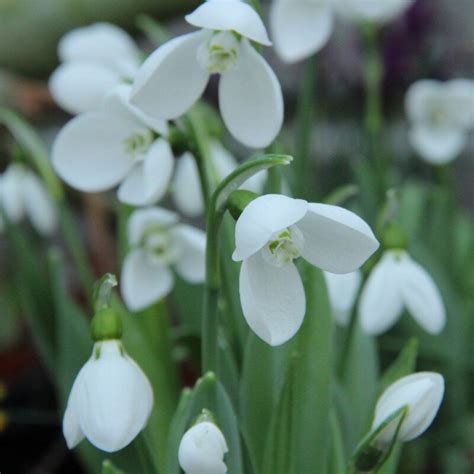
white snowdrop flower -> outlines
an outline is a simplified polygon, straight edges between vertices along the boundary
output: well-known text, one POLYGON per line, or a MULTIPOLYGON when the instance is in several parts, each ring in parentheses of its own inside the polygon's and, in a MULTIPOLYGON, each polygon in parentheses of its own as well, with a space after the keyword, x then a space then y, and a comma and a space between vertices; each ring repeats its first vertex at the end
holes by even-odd
POLYGON ((434 80, 421 80, 416 82, 408 89, 405 102, 406 112, 411 124, 409 139, 416 152, 427 162, 438 165, 447 163, 453 160, 461 153, 467 142, 468 136, 468 131, 474 127, 474 81, 465 79, 457 79, 442 83, 434 80))
POLYGON ((356 271, 344 274, 336 274, 328 272, 324 272, 328 293, 330 303, 334 317, 337 323, 342 326, 346 326, 349 322, 350 317, 361 283, 362 277, 360 271, 356 270, 356 271))
MULTIPOLYGON (((191 217, 196 217, 204 214, 204 199, 202 193, 198 169, 194 158, 191 153, 185 152, 177 161, 175 175, 173 181, 172 193, 174 202, 178 210, 185 215, 191 217)), ((217 183, 221 181, 231 173, 238 165, 236 160, 229 151, 225 149, 221 143, 216 140, 212 140, 210 144, 210 167, 213 173, 213 180, 217 183)), ((263 190, 267 175, 266 171, 261 171, 253 176, 240 187, 260 194, 263 190)))
POLYGON ((54 204, 43 184, 37 176, 31 171, 19 164, 10 164, 7 169, 0 177, 0 206, 8 219, 14 223, 18 223, 26 217, 38 232, 44 236, 49 236, 54 233, 57 226, 57 216, 54 204))
POLYGON ((267 46, 271 44, 261 18, 250 5, 240 0, 208 0, 186 17, 187 22, 202 30, 175 38, 158 48, 144 63, 137 75, 133 87, 132 102, 147 113, 167 120, 177 118, 187 111, 203 93, 211 75, 216 72, 221 75, 219 86, 219 105, 224 122, 233 136, 247 146, 258 148, 266 147, 274 140, 283 123, 283 99, 280 85, 272 69, 252 45, 251 41, 267 46))
POLYGON ((126 353, 120 340, 113 339, 96 342, 93 349, 91 357, 81 369, 74 382, 68 401, 63 420, 63 432, 68 446, 71 450, 85 437, 94 445, 103 451, 112 452, 120 450, 129 444, 145 426, 152 410, 153 402, 153 394, 151 386, 147 378, 140 368, 126 353))
POLYGON ((51 76, 49 82, 49 88, 56 102, 65 110, 72 114, 76 114, 95 109, 108 92, 120 83, 132 81, 140 65, 140 53, 133 40, 125 31, 114 25, 107 23, 96 23, 92 25, 75 29, 66 34, 60 41, 58 47, 58 53, 61 63, 51 76))
POLYGON ((270 9, 270 25, 276 51, 282 60, 291 63, 304 59, 317 52, 325 46, 333 30, 334 23, 333 0, 273 0, 270 9))
POLYGON ((173 212, 157 207, 137 209, 131 215, 128 222, 128 240, 131 248, 124 260, 121 279, 121 292, 127 307, 134 312, 145 308, 167 295, 173 287, 174 278, 171 266, 184 279, 191 283, 199 283, 204 281, 205 273, 205 235, 203 231, 188 225, 178 223, 178 216, 173 212))
POLYGON ((213 423, 208 421, 203 421, 192 426, 183 436, 180 443, 178 454, 179 463, 185 474, 223 474, 227 473, 227 468, 223 460, 224 456, 228 449, 224 436, 217 426, 213 423))
POLYGON ((367 21, 382 24, 393 20, 402 15, 414 2, 414 0, 336 0, 335 3, 341 15, 357 21, 367 21))
MULTIPOLYGON (((408 406, 408 411, 401 425, 397 440, 404 442, 409 441, 421 435, 430 426, 438 411, 444 395, 444 379, 440 374, 431 372, 419 372, 401 378, 387 388, 380 397, 376 405, 374 419, 372 425, 372 431, 376 430, 386 419, 404 406, 408 406)), ((380 446, 390 445, 400 418, 396 418, 377 435, 376 442, 380 446)))
POLYGON ((376 335, 385 332, 393 326, 401 315, 405 307, 418 324, 430 334, 439 334, 444 327, 446 317, 444 305, 439 291, 434 281, 424 268, 414 261, 406 251, 397 249, 386 251, 381 259, 373 269, 362 291, 359 307, 359 314, 361 326, 365 332, 376 335))
POLYGON ((166 192, 174 169, 174 158, 171 147, 166 139, 167 133, 167 126, 166 122, 148 117, 129 103, 128 97, 131 86, 121 85, 108 95, 101 107, 96 110, 84 113, 74 118, 62 128, 55 140, 52 151, 52 160, 55 170, 64 181, 74 188, 84 192, 102 192, 118 185, 118 200, 131 205, 140 206, 156 203, 166 192))
POLYGON ((297 332, 304 318, 306 303, 303 285, 293 260, 301 256, 311 264, 333 273, 349 273, 360 267, 377 248, 379 244, 369 226, 354 213, 336 206, 313 203, 280 195, 264 195, 250 202, 243 211, 236 224, 236 248, 233 254, 234 261, 243 261, 240 273, 240 297, 244 315, 251 329, 268 344, 275 346, 286 342, 297 332))

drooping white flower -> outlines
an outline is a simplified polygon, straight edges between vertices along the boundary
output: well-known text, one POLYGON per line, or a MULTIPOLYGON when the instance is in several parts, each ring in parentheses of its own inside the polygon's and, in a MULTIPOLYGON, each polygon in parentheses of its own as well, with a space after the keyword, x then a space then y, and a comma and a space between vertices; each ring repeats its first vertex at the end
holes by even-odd
POLYGON ((317 52, 325 46, 332 32, 334 23, 333 0, 273 0, 270 9, 270 25, 276 51, 282 60, 291 63, 304 59, 317 52))
POLYGON ((349 322, 350 317, 361 283, 362 277, 360 271, 356 271, 344 274, 336 274, 328 272, 324 272, 328 293, 330 303, 334 317, 340 326, 346 326, 349 322))
POLYGON ((117 87, 107 97, 100 108, 80 115, 72 119, 60 132, 55 140, 52 151, 52 160, 54 168, 61 178, 71 186, 83 192, 102 192, 118 185, 118 199, 125 203, 138 206, 156 203, 166 193, 174 167, 174 158, 170 145, 166 139, 167 131, 166 122, 148 117, 129 103, 128 97, 131 86, 122 85, 117 87))
POLYGON ((204 281, 205 273, 205 234, 201 230, 185 224, 178 224, 178 216, 173 212, 157 207, 152 207, 135 210, 131 215, 128 222, 128 240, 131 248, 124 261, 122 270, 121 283, 121 290, 123 298, 128 308, 134 311, 143 309, 164 297, 171 291, 174 283, 174 278, 171 266, 184 279, 191 283, 199 283, 204 281))
POLYGON ((120 340, 106 340, 95 343, 91 357, 81 369, 74 382, 68 401, 63 420, 63 432, 68 446, 71 450, 85 437, 94 445, 103 451, 112 452, 120 450, 129 444, 145 426, 152 410, 153 402, 153 394, 151 386, 147 378, 140 368, 126 353, 120 340))
POLYGON ((49 83, 50 90, 56 102, 64 109, 72 114, 76 114, 95 109, 105 96, 118 84, 132 81, 140 64, 140 53, 131 37, 124 31, 117 26, 107 23, 96 23, 89 26, 77 28, 67 33, 61 40, 58 47, 58 53, 61 63, 51 76, 49 83))
POLYGON ((0 206, 8 219, 14 223, 18 223, 26 217, 37 231, 44 236, 49 236, 55 231, 57 224, 57 214, 52 200, 44 186, 38 177, 31 171, 19 164, 11 164, 7 169, 0 177, 0 206))
POLYGON ((382 24, 393 20, 404 13, 414 2, 414 0, 336 0, 335 3, 338 8, 339 13, 343 16, 359 21, 367 21, 382 24))
MULTIPOLYGON (((189 217, 196 217, 204 214, 204 199, 202 193, 198 169, 195 159, 190 152, 185 152, 177 161, 175 174, 172 186, 172 192, 174 203, 179 211, 189 217)), ((211 140, 209 153, 211 163, 208 164, 211 169, 213 181, 217 183, 229 175, 238 165, 236 159, 216 140, 211 140)), ((256 174, 242 184, 241 188, 259 193, 263 191, 267 174, 265 170, 256 174)))
MULTIPOLYGON (((376 405, 374 419, 372 425, 372 431, 378 428, 386 419, 404 406, 408 406, 408 411, 401 425, 397 440, 404 442, 409 441, 421 435, 431 424, 438 411, 444 395, 444 379, 440 374, 431 372, 420 372, 401 378, 387 388, 380 397, 376 405)), ((399 419, 395 418, 376 438, 376 443, 383 446, 391 444, 399 419)))
POLYGON ((453 160, 461 153, 467 142, 468 131, 474 127, 474 81, 465 79, 455 79, 444 83, 432 80, 419 80, 408 89, 405 102, 406 112, 410 121, 411 127, 409 135, 410 143, 421 158, 432 164, 444 164, 453 160))
POLYGON ((224 456, 228 451, 227 444, 223 434, 214 423, 208 421, 204 421, 194 425, 184 434, 179 446, 178 457, 180 465, 185 474, 223 474, 227 473, 227 468, 223 460, 224 456))
POLYGON ((441 332, 445 324, 446 315, 441 295, 434 281, 424 268, 414 261, 405 250, 390 250, 385 252, 382 258, 373 269, 362 291, 359 307, 360 322, 364 331, 370 334, 381 334, 393 326, 401 315, 405 307, 418 324, 425 330, 431 334, 437 334, 441 332))
POLYGON ((293 260, 301 256, 311 264, 333 273, 349 273, 360 267, 373 252, 378 248, 379 244, 368 225, 354 213, 336 206, 312 203, 279 195, 264 195, 249 203, 240 216, 236 224, 236 248, 233 255, 234 261, 243 261, 240 273, 240 295, 243 312, 249 326, 261 339, 273 346, 284 343, 296 333, 303 321, 306 303, 303 285, 293 260))
POLYGON ((208 0, 186 17, 187 22, 201 30, 175 38, 158 48, 144 63, 137 75, 133 87, 132 102, 150 115, 165 119, 174 119, 185 113, 201 96, 212 73, 221 74, 219 85, 219 106, 225 124, 234 137, 250 147, 261 148, 268 146, 277 136, 283 121, 283 101, 281 88, 275 75, 267 63, 252 45, 251 41, 267 46, 271 44, 263 23, 256 11, 248 4, 240 0, 208 0))

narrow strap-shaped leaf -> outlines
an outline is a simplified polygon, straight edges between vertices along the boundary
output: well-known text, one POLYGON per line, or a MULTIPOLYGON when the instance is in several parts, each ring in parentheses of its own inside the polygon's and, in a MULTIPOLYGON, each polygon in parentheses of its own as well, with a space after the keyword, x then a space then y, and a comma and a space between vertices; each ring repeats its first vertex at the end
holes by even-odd
POLYGON ((109 459, 103 461, 102 466, 101 474, 125 474, 125 472, 115 466, 109 459))
POLYGON ((250 331, 245 348, 241 378, 240 403, 241 427, 250 457, 258 473, 262 466, 265 447, 272 416, 277 405, 285 378, 290 351, 294 345, 293 341, 278 347, 271 347, 250 331))
POLYGON ((32 161, 37 170, 45 182, 47 189, 51 193, 53 198, 58 199, 63 196, 63 190, 60 182, 53 170, 49 158, 48 153, 43 143, 31 126, 11 110, 4 108, 0 108, 0 123, 6 126, 15 139, 21 146, 27 150, 32 161))
POLYGON ((262 472, 268 472, 286 474, 297 474, 305 472, 325 473, 328 469, 330 446, 330 423, 332 383, 332 375, 334 367, 333 346, 333 325, 324 277, 321 271, 307 264, 301 265, 307 298, 307 309, 304 322, 296 337, 293 356, 277 408, 274 412, 265 453, 262 472))
POLYGON ((294 395, 294 411, 295 429, 292 444, 296 456, 295 467, 297 473, 307 472, 324 473, 327 469, 330 447, 329 443, 332 383, 332 374, 334 370, 333 321, 324 277, 322 271, 306 263, 301 266, 307 301, 307 308, 304 322, 297 336, 297 345, 300 356, 300 360, 295 370, 294 395))

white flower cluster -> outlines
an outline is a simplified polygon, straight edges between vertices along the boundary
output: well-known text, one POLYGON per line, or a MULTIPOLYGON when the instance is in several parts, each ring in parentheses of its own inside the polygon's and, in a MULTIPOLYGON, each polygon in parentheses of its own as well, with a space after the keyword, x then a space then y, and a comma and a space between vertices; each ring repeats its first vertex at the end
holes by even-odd
MULTIPOLYGON (((178 214, 156 206, 170 188, 177 210, 190 217, 202 215, 205 207, 195 158, 189 150, 183 153, 174 150, 170 130, 202 95, 212 74, 220 74, 218 95, 220 114, 231 135, 249 148, 265 148, 277 138, 285 114, 280 83, 259 50, 271 43, 262 19, 250 5, 240 0, 207 0, 185 19, 198 30, 165 42, 140 65, 140 53, 130 36, 115 26, 103 23, 81 28, 65 35, 58 48, 62 63, 49 80, 51 91, 59 105, 76 116, 59 132, 52 149, 54 170, 71 186, 85 192, 102 192, 116 187, 119 201, 139 208, 132 211, 127 228, 129 251, 123 263, 120 291, 129 310, 140 311, 171 293, 176 274, 193 284, 205 281, 205 233, 180 221, 178 214)), ((236 221, 234 261, 242 262, 239 285, 241 304, 247 324, 262 340, 273 346, 283 344, 295 335, 302 324, 306 310, 305 289, 294 260, 300 257, 324 271, 334 315, 339 324, 347 325, 363 279, 359 269, 380 245, 368 224, 352 212, 337 206, 314 203, 270 193, 250 201, 236 221)), ((64 434, 71 449, 85 437, 102 450, 113 451, 123 448, 143 429, 151 412, 154 397, 148 380, 139 367, 128 357, 119 339, 97 340, 91 357, 75 379, 64 418, 64 434)), ((388 249, 372 270, 362 290, 358 310, 363 330, 376 335, 392 327, 405 306, 420 325, 434 335, 442 330, 446 318, 441 296, 430 276, 402 249, 388 249)), ((359 21, 383 23, 402 13, 414 0, 274 0, 269 17, 277 52, 286 62, 301 60, 319 50, 329 38, 337 11, 359 21)), ((448 162, 464 146, 466 130, 474 125, 472 114, 472 83, 457 80, 446 85, 425 81, 412 87, 406 102, 412 126, 411 140, 416 150, 434 163, 448 162)), ((399 437, 409 441, 427 428, 437 412, 443 394, 443 381, 438 374, 421 373, 399 380, 383 394, 377 405, 373 429, 400 407, 409 406, 399 437)), ((54 214, 48 209, 42 189, 32 175, 15 169, 6 172, 0 182, 0 198, 5 211, 12 220, 26 213, 43 234, 54 228, 54 214), (34 207, 42 206, 43 221, 37 222, 34 207), (29 188, 24 197, 10 198, 21 189, 29 188), (23 186, 10 183, 22 178, 23 186)), ((179 461, 186 474, 216 474, 228 471, 223 460, 228 449, 223 433, 209 421, 197 423, 184 434, 179 450, 179 461)), ((218 140, 210 143, 210 165, 217 180, 221 180, 237 166, 234 159, 218 140)), ((245 183, 245 188, 262 192, 262 174, 245 183)), ((379 443, 390 442, 394 433, 392 424, 381 433, 379 443)))

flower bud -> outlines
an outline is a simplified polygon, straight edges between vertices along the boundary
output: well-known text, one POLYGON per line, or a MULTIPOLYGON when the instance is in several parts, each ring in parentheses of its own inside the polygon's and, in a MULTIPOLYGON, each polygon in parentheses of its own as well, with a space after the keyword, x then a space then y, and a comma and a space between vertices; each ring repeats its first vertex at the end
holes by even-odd
POLYGON ((216 425, 209 421, 202 421, 191 427, 184 435, 181 441, 178 454, 180 466, 186 474, 225 474, 227 471, 227 467, 223 461, 224 456, 228 451, 226 441, 222 433, 216 425))
MULTIPOLYGON (((429 372, 419 372, 399 379, 385 390, 377 402, 374 419, 372 426, 372 432, 391 415, 406 405, 408 410, 398 433, 398 440, 404 442, 412 440, 422 434, 431 424, 439 409, 444 393, 444 379, 440 374, 429 372)), ((396 418, 383 429, 377 437, 376 442, 379 446, 389 445, 394 437, 399 419, 396 418)))

